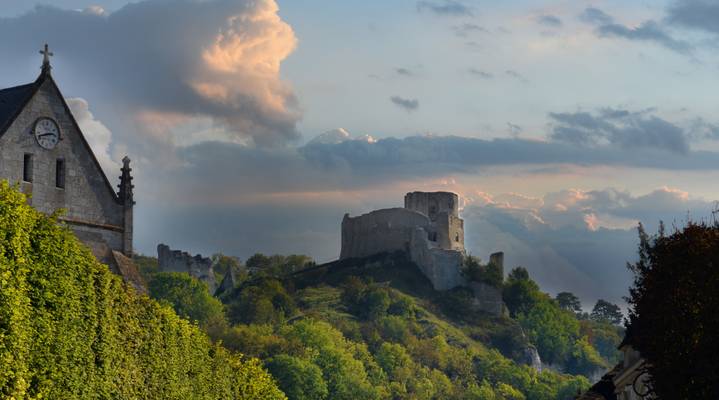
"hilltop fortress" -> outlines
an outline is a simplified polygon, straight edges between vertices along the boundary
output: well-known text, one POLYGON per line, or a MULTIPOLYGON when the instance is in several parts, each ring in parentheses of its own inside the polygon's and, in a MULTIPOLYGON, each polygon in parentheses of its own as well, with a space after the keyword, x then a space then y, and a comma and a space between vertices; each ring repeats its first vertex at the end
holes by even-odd
MULTIPOLYGON (((345 213, 342 223, 341 259, 366 257, 372 255, 387 252, 404 251, 431 282, 435 290, 447 290, 459 286, 471 286, 461 274, 461 268, 466 254, 464 246, 464 222, 459 216, 459 198, 457 194, 446 192, 412 192, 405 195, 404 208, 380 209, 354 218, 345 213)), ((501 252, 492 255, 490 261, 502 266, 503 258, 501 252)))

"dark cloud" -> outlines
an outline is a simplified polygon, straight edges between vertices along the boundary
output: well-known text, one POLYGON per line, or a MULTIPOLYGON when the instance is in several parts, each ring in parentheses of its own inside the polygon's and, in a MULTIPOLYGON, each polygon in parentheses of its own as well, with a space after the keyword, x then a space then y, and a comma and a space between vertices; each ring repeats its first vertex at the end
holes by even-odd
POLYGON ((12 57, 12 63, 4 62, 0 69, 4 73, 13 68, 27 68, 27 60, 38 55, 36 49, 48 40, 56 55, 54 62, 56 69, 93 88, 102 88, 105 97, 112 92, 112 108, 122 107, 130 114, 142 111, 152 111, 157 118, 181 115, 208 117, 236 138, 247 139, 263 145, 282 144, 299 138, 296 124, 300 116, 293 91, 279 78, 279 63, 295 48, 296 40, 291 28, 279 18, 275 1, 226 0, 208 1, 178 0, 174 1, 143 1, 129 4, 110 14, 104 13, 97 8, 84 11, 64 10, 48 6, 41 6, 19 17, 0 19, 0 37, 14 39, 0 41, 0 54, 27 55, 27 58, 12 57))
POLYGON ((550 136, 553 140, 584 146, 592 146, 608 143, 623 149, 646 148, 654 148, 676 153, 685 154, 689 151, 688 139, 684 130, 672 123, 650 114, 646 111, 634 112, 618 109, 604 109, 595 114, 587 112, 561 113, 549 113, 550 117, 554 123, 550 136))
POLYGON ((528 83, 529 81, 522 75, 518 72, 514 70, 506 70, 504 74, 523 83, 528 83))
POLYGON ((545 26, 553 28, 558 28, 562 26, 562 22, 560 18, 556 16, 552 15, 542 15, 537 18, 537 23, 538 23, 545 26))
POLYGON ((398 96, 392 96, 390 99, 392 103, 404 109, 409 112, 417 110, 419 106, 419 101, 416 99, 411 99, 405 98, 398 96))
POLYGON ((491 73, 481 70, 474 68, 470 68, 468 71, 470 75, 483 79, 491 79, 494 77, 491 73))
POLYGON ((395 72, 399 75, 410 77, 414 75, 414 73, 410 70, 406 68, 400 67, 395 69, 395 72))
POLYGON ((521 134, 523 130, 522 127, 516 124, 510 123, 512 122, 507 122, 507 126, 509 131, 509 135, 516 138, 517 137, 521 134))
MULTIPOLYGON (((319 168, 348 170, 357 176, 358 182, 365 182, 368 176, 372 179, 395 179, 440 176, 453 173, 475 173, 483 167, 509 165, 554 165, 559 164, 620 166, 680 170, 714 170, 719 168, 719 154, 705 151, 678 152, 655 146, 621 146, 613 145, 579 146, 572 142, 561 140, 546 142, 514 138, 489 140, 451 136, 413 136, 400 139, 394 138, 380 139, 374 142, 348 141, 332 145, 305 146, 299 150, 305 160, 319 168)), ((572 120, 577 116, 557 114, 559 119, 572 120)))
POLYGON ((719 3, 712 1, 690 0, 681 0, 673 3, 668 9, 667 21, 672 24, 687 28, 701 30, 715 34, 719 34, 719 3))
POLYGON ((644 22, 636 28, 631 28, 624 25, 614 23, 597 26, 597 34, 601 37, 618 37, 630 40, 653 42, 661 45, 669 49, 683 54, 687 54, 691 52, 693 48, 691 44, 685 41, 673 38, 660 24, 653 20, 649 20, 644 22))
POLYGON ((457 25, 453 26, 452 29, 458 37, 467 37, 474 33, 490 33, 487 29, 479 25, 472 23, 463 23, 465 24, 457 25))
POLYGON ((601 10, 593 7, 587 7, 580 15, 580 19, 588 23, 599 25, 609 25, 614 23, 614 19, 610 16, 601 10))
POLYGON ((473 15, 471 8, 461 2, 453 0, 442 0, 440 1, 419 1, 417 4, 417 10, 421 12, 428 11, 438 15, 447 16, 469 16, 473 15))

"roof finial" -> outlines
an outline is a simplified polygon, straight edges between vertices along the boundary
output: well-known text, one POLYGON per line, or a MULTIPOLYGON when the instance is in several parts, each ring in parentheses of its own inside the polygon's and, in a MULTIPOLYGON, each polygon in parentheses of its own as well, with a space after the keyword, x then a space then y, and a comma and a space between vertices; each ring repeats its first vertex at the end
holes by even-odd
POLYGON ((50 58, 48 57, 54 56, 54 53, 50 52, 47 42, 44 46, 44 50, 41 50, 39 53, 43 55, 42 73, 48 73, 51 69, 50 62, 50 58))

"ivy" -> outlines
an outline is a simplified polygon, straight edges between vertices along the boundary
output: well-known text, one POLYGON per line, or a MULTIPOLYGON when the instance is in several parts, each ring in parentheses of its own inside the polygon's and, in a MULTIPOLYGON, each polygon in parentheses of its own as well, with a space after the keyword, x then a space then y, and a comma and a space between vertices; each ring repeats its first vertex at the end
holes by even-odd
POLYGON ((211 341, 197 326, 177 316, 171 308, 134 292, 93 257, 89 250, 78 241, 67 227, 60 226, 53 216, 46 216, 27 205, 25 196, 4 181, 0 181, 0 397, 8 399, 247 399, 286 399, 259 361, 233 354, 211 341))

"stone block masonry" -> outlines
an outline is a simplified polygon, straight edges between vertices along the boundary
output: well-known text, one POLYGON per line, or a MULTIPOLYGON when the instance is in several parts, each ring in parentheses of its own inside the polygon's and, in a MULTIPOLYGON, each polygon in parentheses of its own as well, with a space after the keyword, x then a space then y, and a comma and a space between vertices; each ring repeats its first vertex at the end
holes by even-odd
MULTIPOLYGON (((342 245, 340 259, 361 258, 377 254, 404 251, 431 282, 435 290, 447 290, 462 286, 470 288, 474 295, 473 306, 477 309, 499 316, 503 311, 503 304, 500 290, 485 284, 467 281, 461 272, 466 255, 464 245, 464 222, 459 216, 459 196, 448 192, 412 192, 405 195, 405 207, 377 210, 356 217, 344 216, 342 223, 342 245)), ((503 253, 495 253, 490 256, 490 262, 503 268, 503 253)))
POLYGON ((213 263, 211 259, 197 255, 193 256, 186 252, 178 250, 173 250, 168 246, 164 244, 157 245, 158 260, 158 264, 160 272, 177 272, 186 273, 204 282, 208 287, 210 294, 214 294, 217 288, 217 285, 213 268, 213 263))

